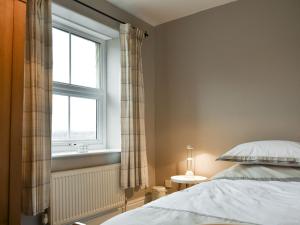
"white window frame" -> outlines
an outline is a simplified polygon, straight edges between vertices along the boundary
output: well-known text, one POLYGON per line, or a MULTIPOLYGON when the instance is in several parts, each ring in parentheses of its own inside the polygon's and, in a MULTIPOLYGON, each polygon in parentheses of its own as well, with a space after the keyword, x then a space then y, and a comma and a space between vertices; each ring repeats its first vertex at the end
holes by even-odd
MULTIPOLYGON (((95 36, 95 31, 90 30, 87 28, 77 24, 73 24, 69 21, 65 21, 61 18, 53 15, 52 27, 83 38, 95 42, 99 44, 99 63, 97 82, 97 88, 93 88, 53 81, 53 87, 52 94, 55 95, 55 94, 74 97, 78 97, 92 99, 96 99, 97 103, 96 109, 97 111, 97 119, 96 140, 74 140, 52 141, 52 155, 59 154, 72 154, 75 152, 80 152, 84 151, 87 152, 97 150, 106 149, 106 76, 106 41, 100 38, 101 34, 95 36)), ((71 41, 69 41, 70 46, 69 50, 71 54, 71 41)), ((69 106, 69 119, 70 121, 70 104, 69 106)), ((71 78, 71 69, 68 74, 71 78)), ((70 58, 69 66, 71 67, 71 60, 70 58)), ((70 131, 70 126, 68 130, 70 131)))

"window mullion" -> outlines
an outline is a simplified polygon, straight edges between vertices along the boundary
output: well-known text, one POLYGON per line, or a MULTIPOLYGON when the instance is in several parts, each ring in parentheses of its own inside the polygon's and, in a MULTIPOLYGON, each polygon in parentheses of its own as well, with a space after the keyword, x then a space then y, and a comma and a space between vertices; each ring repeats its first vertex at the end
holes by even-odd
POLYGON ((99 110, 99 105, 100 103, 98 98, 96 101, 96 138, 98 141, 100 137, 99 128, 100 128, 99 125, 100 120, 99 113, 100 113, 99 110))
POLYGON ((102 78, 100 70, 100 56, 101 58, 100 53, 101 48, 99 43, 95 44, 97 45, 96 50, 96 58, 97 56, 96 63, 97 63, 96 68, 96 74, 97 78, 96 76, 97 87, 100 89, 104 88, 103 87, 103 83, 101 78, 102 78))
MULTIPOLYGON (((71 66, 72 59, 72 52, 71 45, 72 47, 71 40, 71 34, 69 31, 69 82, 71 85, 71 81, 72 65, 71 66)), ((68 138, 70 141, 71 137, 71 133, 70 135, 71 130, 70 129, 71 125, 70 124, 71 120, 70 115, 71 117, 71 110, 70 108, 71 104, 70 100, 71 100, 70 96, 68 96, 68 138)))
POLYGON ((71 138, 70 131, 71 133, 70 127, 70 123, 71 119, 70 118, 71 114, 70 110, 71 112, 70 105, 71 105, 70 100, 70 96, 68 96, 68 137, 69 141, 71 138))
POLYGON ((72 54, 71 45, 72 47, 71 42, 71 34, 69 31, 69 82, 71 85, 71 76, 72 70, 71 72, 72 68, 71 64, 72 60, 72 56, 71 52, 72 54))

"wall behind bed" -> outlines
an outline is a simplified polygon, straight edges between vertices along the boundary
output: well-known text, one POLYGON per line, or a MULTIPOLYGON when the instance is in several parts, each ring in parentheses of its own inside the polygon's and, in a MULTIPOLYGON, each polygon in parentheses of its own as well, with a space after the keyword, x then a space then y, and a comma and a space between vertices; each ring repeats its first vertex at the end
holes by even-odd
POLYGON ((205 11, 161 25, 156 28, 157 47, 156 52, 156 169, 156 181, 160 184, 172 175, 185 172, 185 146, 190 143, 197 149, 196 154, 197 165, 196 172, 202 175, 210 176, 230 165, 229 163, 215 162, 216 157, 234 145, 244 142, 265 139, 279 139, 300 140, 300 0, 240 0, 235 2, 205 11))

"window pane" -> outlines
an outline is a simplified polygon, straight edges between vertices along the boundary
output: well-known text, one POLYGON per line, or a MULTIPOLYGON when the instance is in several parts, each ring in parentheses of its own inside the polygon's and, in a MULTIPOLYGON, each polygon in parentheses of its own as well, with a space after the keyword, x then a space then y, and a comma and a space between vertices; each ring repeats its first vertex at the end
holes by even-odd
POLYGON ((52 106, 52 139, 55 140, 64 140, 68 139, 68 98, 67 96, 57 95, 53 95, 52 106))
POLYGON ((96 106, 96 100, 94 99, 90 99, 74 97, 70 97, 70 138, 74 140, 87 140, 96 139, 96 129, 97 125, 96 120, 97 120, 96 111, 97 113, 96 106))
POLYGON ((97 86, 97 48, 98 44, 92 41, 73 35, 71 35, 71 72, 72 70, 71 79, 72 84, 84 86, 96 88, 97 86))
POLYGON ((52 32, 53 38, 53 80, 56 81, 60 82, 69 83, 69 33, 53 28, 52 32))

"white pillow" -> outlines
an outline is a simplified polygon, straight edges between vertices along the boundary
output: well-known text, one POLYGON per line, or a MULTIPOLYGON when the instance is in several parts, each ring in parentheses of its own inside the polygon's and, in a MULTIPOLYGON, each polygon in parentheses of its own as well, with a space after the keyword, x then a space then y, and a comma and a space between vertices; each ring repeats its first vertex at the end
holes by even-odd
POLYGON ((262 164, 282 166, 300 167, 300 143, 296 142, 289 141, 273 140, 267 141, 260 141, 252 142, 241 144, 233 148, 218 158, 217 160, 239 162, 242 164, 262 164))
POLYGON ((235 165, 216 174, 212 179, 218 179, 241 180, 246 180, 269 181, 277 181, 288 182, 292 181, 296 182, 300 182, 300 167, 287 167, 267 165, 245 165, 235 164, 235 165))

